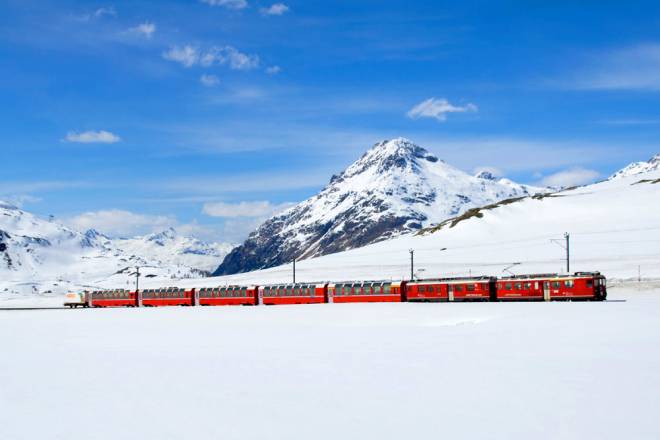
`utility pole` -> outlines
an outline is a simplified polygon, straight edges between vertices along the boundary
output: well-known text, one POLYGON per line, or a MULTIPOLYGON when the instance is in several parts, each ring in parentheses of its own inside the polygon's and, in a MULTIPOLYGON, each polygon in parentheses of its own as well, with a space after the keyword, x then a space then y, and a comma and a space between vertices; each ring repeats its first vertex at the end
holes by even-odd
POLYGON ((638 265, 638 282, 641 282, 641 265, 638 265))
POLYGON ((296 282, 296 258, 293 258, 293 284, 297 283, 296 282))
POLYGON ((414 251, 413 249, 409 249, 410 257, 410 280, 413 281, 414 279, 414 251))
POLYGON ((140 271, 139 273, 140 268, 138 265, 136 268, 136 292, 139 292, 139 281, 140 271))
POLYGON ((570 273, 570 234, 566 232, 564 235, 566 242, 566 261, 567 273, 571 274, 570 273))
POLYGON ((564 243, 562 243, 561 239, 550 239, 551 242, 556 244, 565 249, 566 253, 566 258, 565 256, 566 264, 566 272, 570 274, 570 235, 568 232, 564 233, 564 243))

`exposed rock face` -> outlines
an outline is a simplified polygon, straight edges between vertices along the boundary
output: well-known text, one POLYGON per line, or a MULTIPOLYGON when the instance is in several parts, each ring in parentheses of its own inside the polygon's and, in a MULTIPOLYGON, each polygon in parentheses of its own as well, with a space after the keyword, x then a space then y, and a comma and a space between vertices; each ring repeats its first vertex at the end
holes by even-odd
POLYGON ((317 195, 266 221, 241 245, 228 254, 214 275, 231 274, 279 265, 290 261, 337 252, 362 246, 415 230, 457 215, 470 208, 483 205, 507 198, 525 196, 541 190, 512 182, 506 179, 497 179, 488 173, 476 176, 472 176, 447 164, 424 149, 402 138, 377 143, 358 160, 341 173, 332 177, 328 185, 317 195))

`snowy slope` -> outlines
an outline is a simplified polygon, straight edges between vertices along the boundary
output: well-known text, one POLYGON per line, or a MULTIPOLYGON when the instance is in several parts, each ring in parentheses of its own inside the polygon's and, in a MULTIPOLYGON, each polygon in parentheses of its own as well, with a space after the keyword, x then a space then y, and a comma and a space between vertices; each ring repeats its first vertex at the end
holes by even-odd
POLYGON ((220 261, 231 246, 208 245, 193 239, 179 236, 172 230, 142 238, 127 240, 113 240, 93 229, 82 233, 71 229, 55 221, 42 219, 5 202, 0 202, 0 295, 10 297, 20 294, 62 292, 72 289, 90 288, 109 281, 120 287, 132 282, 130 274, 135 266, 145 267, 144 273, 159 280, 201 276, 220 261))
POLYGON ((543 190, 518 184, 506 179, 497 179, 488 173, 472 176, 444 162, 424 149, 403 138, 377 143, 358 160, 340 174, 332 177, 331 181, 319 194, 268 220, 241 245, 230 253, 215 273, 221 275, 274 266, 282 263, 359 247, 419 229, 430 224, 459 214, 470 208, 511 197, 525 196, 543 190))
POLYGON ((618 179, 624 177, 632 176, 643 173, 660 170, 660 154, 657 154, 645 162, 636 162, 632 163, 610 176, 609 179, 618 179))
MULTIPOLYGON (((637 278, 639 269, 643 278, 660 278, 660 170, 603 182, 549 195, 545 197, 527 198, 482 211, 451 226, 451 222, 433 232, 410 234, 356 249, 297 262, 297 281, 309 281, 384 278, 409 279, 409 249, 414 249, 415 270, 418 277, 456 276, 475 274, 502 275, 507 267, 512 273, 561 272, 565 270, 564 249, 550 240, 563 238, 564 231, 571 233, 571 271, 599 270, 610 278, 637 278)), ((291 263, 281 266, 249 273, 184 282, 188 286, 210 286, 228 283, 256 283, 291 282, 291 263)))

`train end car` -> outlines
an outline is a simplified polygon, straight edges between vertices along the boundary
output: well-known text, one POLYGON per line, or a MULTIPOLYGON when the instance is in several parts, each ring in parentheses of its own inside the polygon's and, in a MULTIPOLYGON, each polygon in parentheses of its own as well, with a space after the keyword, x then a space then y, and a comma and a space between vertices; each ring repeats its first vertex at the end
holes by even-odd
POLYGON ((287 284, 260 286, 258 290, 259 303, 264 305, 293 304, 315 304, 327 302, 327 283, 298 283, 296 284, 287 284))
POLYGON ((63 304, 66 307, 72 308, 85 307, 83 308, 89 307, 88 292, 70 292, 65 295, 65 298, 63 304))
POLYGON ((557 300, 605 300, 607 296, 606 283, 606 278, 598 272, 577 272, 573 274, 541 274, 523 275, 498 279, 497 288, 497 300, 523 300, 527 299, 548 301, 557 300))
POLYGON ((250 286, 243 286, 231 285, 231 286, 196 288, 196 304, 203 306, 245 305, 258 305, 258 286, 254 285, 250 286))
POLYGON ((344 282, 328 284, 328 301, 334 303, 369 302, 401 302, 405 301, 405 295, 406 281, 358 281, 354 282, 344 282))

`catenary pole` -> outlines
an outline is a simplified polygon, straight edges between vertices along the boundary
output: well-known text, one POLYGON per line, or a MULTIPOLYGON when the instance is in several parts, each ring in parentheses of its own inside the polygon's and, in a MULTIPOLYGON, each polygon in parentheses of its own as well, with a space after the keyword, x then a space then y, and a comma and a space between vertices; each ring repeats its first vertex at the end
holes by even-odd
POLYGON ((410 280, 413 281, 414 279, 414 251, 413 249, 409 249, 410 255, 410 280))
POLYGON ((296 282, 296 258, 293 258, 293 284, 297 283, 296 282))
POLYGON ((570 273, 570 235, 567 231, 564 235, 565 236, 566 244, 566 263, 567 273, 571 274, 570 273))

